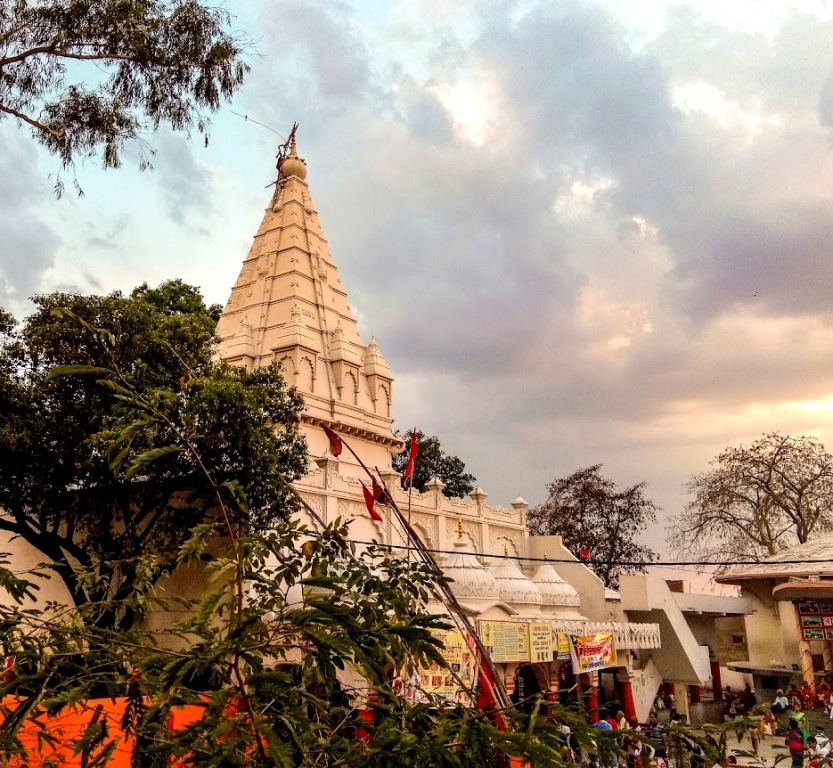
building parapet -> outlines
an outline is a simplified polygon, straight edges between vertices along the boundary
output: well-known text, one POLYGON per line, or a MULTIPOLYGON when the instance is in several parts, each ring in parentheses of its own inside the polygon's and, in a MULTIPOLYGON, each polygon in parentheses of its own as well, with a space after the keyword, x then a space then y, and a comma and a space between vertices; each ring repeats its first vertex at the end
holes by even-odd
POLYGON ((589 635, 601 632, 614 632, 616 636, 616 644, 618 648, 630 650, 648 650, 661 648, 660 626, 656 623, 584 622, 580 621, 564 621, 554 620, 555 631, 581 635, 589 635))

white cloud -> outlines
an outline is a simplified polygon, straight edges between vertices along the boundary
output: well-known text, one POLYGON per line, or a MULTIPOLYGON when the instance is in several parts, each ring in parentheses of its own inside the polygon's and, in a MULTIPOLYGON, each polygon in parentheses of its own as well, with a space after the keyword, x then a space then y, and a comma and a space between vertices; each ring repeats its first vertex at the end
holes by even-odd
MULTIPOLYGON (((500 129, 500 115, 502 111, 502 100, 494 83, 487 77, 482 77, 475 80, 465 80, 454 83, 441 83, 429 85, 426 89, 436 96, 446 109, 453 122, 454 127, 458 135, 475 147, 481 148, 496 140, 500 129)), ((500 148, 504 148, 503 141, 500 148)))
POLYGON ((571 180, 567 191, 558 196, 554 204, 554 211, 562 217, 571 218, 582 218, 590 216, 597 211, 604 199, 605 193, 615 186, 614 179, 607 177, 584 177, 571 180))
POLYGON ((760 104, 753 103, 742 106, 737 102, 730 99, 716 86, 704 82, 686 83, 674 90, 674 104, 685 114, 698 113, 710 118, 725 130, 738 133, 746 143, 750 143, 766 130, 780 126, 783 122, 782 116, 777 114, 765 114, 760 104))
MULTIPOLYGON (((766 13, 744 24, 734 6, 750 10, 751 2, 679 4, 657 0, 624 3, 456 3, 448 13, 433 0, 362 4, 354 13, 344 4, 294 0, 275 5, 262 0, 246 13, 261 24, 261 54, 234 108, 282 131, 300 121, 299 148, 308 161, 310 187, 346 289, 361 318, 363 335, 376 335, 397 377, 394 412, 399 427, 418 424, 464 459, 497 504, 521 494, 533 504, 543 499, 546 481, 599 461, 618 483, 648 480, 652 494, 669 512, 681 508, 684 481, 722 448, 768 430, 813 431, 833 442, 833 304, 828 287, 833 279, 833 152, 818 119, 819 103, 833 60, 833 23, 793 14, 791 3, 757 3, 766 13), (648 38, 633 31, 639 13, 653 25, 648 38)), ((0 217, 7 297, 71 281, 108 290, 179 276, 205 287, 212 301, 224 301, 268 201, 276 136, 226 113, 219 115, 208 150, 165 161, 157 174, 85 170, 87 198, 47 209, 42 198, 22 208, 29 218, 0 217), (8 246, 22 230, 38 259, 13 263, 8 246), (191 221, 171 221, 166 211, 186 212, 191 221)), ((29 172, 3 174, 6 199, 21 197, 15 182, 37 183, 29 172)), ((830 9, 808 2, 804 9, 822 15, 830 9)))

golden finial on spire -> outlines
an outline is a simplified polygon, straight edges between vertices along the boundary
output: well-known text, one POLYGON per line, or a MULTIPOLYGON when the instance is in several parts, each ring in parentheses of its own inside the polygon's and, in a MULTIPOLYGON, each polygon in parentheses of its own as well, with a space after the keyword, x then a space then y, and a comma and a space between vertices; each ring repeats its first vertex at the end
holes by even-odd
MULTIPOLYGON (((291 177, 296 177, 301 180, 305 179, 307 171, 305 161, 297 155, 296 136, 297 124, 295 124, 290 134, 288 142, 289 147, 286 156, 279 160, 279 169, 280 175, 283 179, 287 179, 291 177)), ((287 144, 283 144, 284 152, 287 144)))

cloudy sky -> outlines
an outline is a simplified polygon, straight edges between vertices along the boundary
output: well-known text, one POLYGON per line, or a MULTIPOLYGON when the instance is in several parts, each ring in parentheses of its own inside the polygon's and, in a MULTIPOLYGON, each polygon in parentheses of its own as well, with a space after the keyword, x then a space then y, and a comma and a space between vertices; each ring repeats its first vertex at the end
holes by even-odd
MULTIPOLYGON (((702 0, 685 4, 655 0, 480 0, 243 0, 228 3, 237 27, 254 40, 250 77, 232 104, 216 117, 209 145, 165 132, 155 138, 155 172, 140 173, 130 155, 123 170, 102 172, 91 163, 78 171, 85 197, 52 195, 56 162, 35 147, 27 132, 5 121, 0 130, 0 304, 23 317, 30 294, 59 288, 98 293, 178 276, 202 287, 209 301, 225 302, 270 194, 277 135, 233 114, 247 115, 283 133, 298 120, 300 153, 307 158, 312 195, 365 337, 375 334, 397 377, 394 407, 398 427, 419 426, 464 460, 495 504, 523 495, 531 504, 544 501, 549 480, 597 462, 621 485, 644 480, 667 517, 685 505, 684 482, 722 449, 772 430, 816 435, 833 446, 833 1, 702 0)), ((659 547, 665 535, 660 527, 645 536, 659 547)))

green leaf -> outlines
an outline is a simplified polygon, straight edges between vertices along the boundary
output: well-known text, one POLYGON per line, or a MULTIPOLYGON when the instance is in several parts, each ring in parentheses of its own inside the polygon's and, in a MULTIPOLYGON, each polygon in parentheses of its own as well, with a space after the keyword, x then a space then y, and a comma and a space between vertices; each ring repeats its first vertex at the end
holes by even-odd
POLYGON ((19 604, 23 602, 25 598, 35 598, 34 592, 40 588, 37 585, 27 580, 20 578, 12 571, 4 567, 0 566, 0 589, 4 590, 19 604))
POLYGON ((111 373, 108 369, 92 365, 87 365, 78 364, 74 365, 56 365, 50 370, 45 381, 49 381, 60 376, 83 375, 93 374, 102 375, 106 375, 111 373))
POLYGON ((144 452, 133 459, 125 474, 125 479, 130 480, 139 472, 150 464, 165 456, 175 453, 182 452, 182 447, 172 445, 152 449, 144 452))

